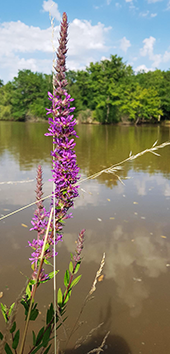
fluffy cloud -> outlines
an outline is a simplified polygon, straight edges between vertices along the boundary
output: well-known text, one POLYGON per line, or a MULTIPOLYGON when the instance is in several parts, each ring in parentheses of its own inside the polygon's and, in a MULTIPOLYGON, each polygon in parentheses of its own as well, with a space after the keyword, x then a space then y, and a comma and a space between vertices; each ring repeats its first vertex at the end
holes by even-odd
POLYGON ((128 48, 132 45, 131 44, 130 41, 125 38, 127 37, 123 37, 120 42, 120 49, 124 51, 126 53, 128 48))
MULTIPOLYGON (((5 22, 0 25, 0 45, 1 49, 0 56, 0 75, 1 77, 8 72, 7 80, 11 80, 13 76, 17 74, 18 69, 30 69, 34 71, 40 71, 50 73, 51 69, 53 50, 51 42, 52 34, 52 28, 42 29, 38 27, 29 26, 20 21, 16 22, 5 22), (39 53, 41 53, 41 59, 39 59, 39 53)), ((94 61, 96 53, 104 52, 107 51, 106 40, 107 35, 111 27, 105 27, 101 22, 93 26, 90 21, 76 19, 69 25, 69 46, 67 66, 71 69, 80 69, 89 63, 89 61, 94 61)), ((58 39, 59 26, 54 26, 54 38, 58 39)), ((47 10, 47 8, 52 1, 51 0, 43 3, 43 7, 47 10)), ((54 40, 54 47, 57 48, 57 40, 54 40)), ((53 16, 56 14, 57 9, 55 6, 53 16)))
POLYGON ((149 71, 153 71, 153 68, 147 68, 146 65, 142 64, 144 65, 140 65, 134 69, 135 73, 137 73, 141 71, 148 72, 149 71))
POLYGON ((140 55, 144 57, 147 56, 148 56, 151 61, 153 61, 152 66, 157 68, 162 61, 162 55, 160 54, 154 54, 153 52, 153 48, 156 41, 156 39, 154 37, 150 36, 150 37, 143 40, 144 45, 143 48, 140 49, 140 55))
POLYGON ((138 14, 142 17, 147 17, 149 15, 149 11, 148 11, 138 14))
POLYGON ((157 13, 151 13, 151 17, 153 18, 157 16, 157 13))
POLYGON ((58 9, 58 4, 51 0, 46 0, 48 1, 43 1, 43 11, 48 12, 49 12, 50 15, 57 20, 60 21, 61 17, 60 13, 58 9))

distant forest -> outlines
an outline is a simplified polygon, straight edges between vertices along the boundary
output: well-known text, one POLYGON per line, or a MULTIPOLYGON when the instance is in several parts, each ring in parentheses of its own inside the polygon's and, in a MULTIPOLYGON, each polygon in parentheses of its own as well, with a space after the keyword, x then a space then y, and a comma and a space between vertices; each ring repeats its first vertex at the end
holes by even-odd
MULTIPOLYGON (((143 121, 157 122, 161 120, 170 120, 170 70, 166 71, 157 70, 146 73, 142 72, 135 74, 131 66, 124 63, 121 57, 115 55, 111 55, 110 60, 104 60, 95 63, 91 63, 85 70, 77 71, 68 70, 66 75, 68 83, 67 90, 75 100, 73 105, 76 107, 74 115, 82 123, 90 122, 88 123, 98 122, 103 124, 107 124, 121 122, 132 122, 139 123, 143 121)), ((46 112, 45 108, 49 108, 51 103, 48 99, 47 91, 53 92, 52 76, 28 70, 20 70, 17 76, 11 81, 4 85, 2 80, 0 80, 0 120, 7 120, 24 121, 30 119, 42 119, 47 120, 46 112)))

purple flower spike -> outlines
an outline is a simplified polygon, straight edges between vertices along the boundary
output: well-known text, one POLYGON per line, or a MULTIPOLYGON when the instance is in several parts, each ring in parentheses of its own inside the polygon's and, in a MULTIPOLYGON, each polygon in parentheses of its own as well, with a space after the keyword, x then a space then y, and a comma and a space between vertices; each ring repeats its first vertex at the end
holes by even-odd
POLYGON ((83 229, 80 233, 78 237, 77 243, 77 247, 75 253, 76 253, 73 257, 73 258, 75 262, 79 262, 81 258, 81 253, 83 248, 84 240, 85 229, 83 229))
POLYGON ((61 226, 60 219, 65 220, 68 209, 73 206, 74 202, 73 203, 74 198, 78 196, 78 187, 76 184, 79 178, 78 175, 79 169, 77 165, 76 156, 74 149, 75 145, 73 137, 77 135, 74 129, 76 122, 72 114, 74 107, 71 108, 70 105, 73 100, 67 92, 66 90, 67 82, 65 73, 66 71, 66 63, 65 65, 67 49, 66 47, 67 43, 67 33, 68 25, 66 12, 63 14, 60 33, 59 46, 57 53, 57 62, 55 67, 56 73, 54 80, 54 94, 48 93, 49 99, 52 103, 52 107, 48 110, 47 114, 51 113, 52 118, 49 118, 49 127, 47 136, 53 136, 53 140, 54 148, 51 154, 53 158, 52 180, 55 184, 55 194, 56 202, 55 204, 56 232, 61 231, 61 226))

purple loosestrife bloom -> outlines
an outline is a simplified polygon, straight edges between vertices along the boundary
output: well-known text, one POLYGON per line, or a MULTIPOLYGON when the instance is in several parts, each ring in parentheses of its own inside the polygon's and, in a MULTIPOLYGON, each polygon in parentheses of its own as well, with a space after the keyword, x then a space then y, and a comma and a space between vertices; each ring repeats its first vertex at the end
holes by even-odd
POLYGON ((62 220, 71 217, 71 215, 66 215, 69 208, 73 206, 73 199, 78 196, 78 186, 75 185, 79 179, 78 175, 79 169, 76 160, 76 155, 74 150, 75 144, 73 137, 77 135, 74 129, 76 122, 72 114, 75 108, 70 106, 70 105, 73 100, 67 92, 65 88, 67 86, 67 82, 65 73, 66 69, 65 63, 67 50, 66 46, 67 42, 67 32, 68 26, 66 13, 63 14, 60 33, 59 46, 57 53, 56 74, 54 78, 54 91, 53 95, 49 92, 49 98, 52 102, 52 107, 49 109, 47 114, 51 114, 53 118, 49 118, 49 124, 50 126, 48 130, 47 136, 53 136, 53 140, 54 148, 51 154, 53 157, 53 167, 52 172, 53 174, 52 179, 55 184, 55 206, 56 228, 57 233, 61 230, 62 226, 60 222, 62 220))
POLYGON ((76 253, 73 257, 73 258, 75 262, 79 262, 81 259, 81 253, 83 248, 84 240, 85 229, 83 229, 79 234, 77 242, 77 245, 75 253, 76 253))
MULTIPOLYGON (((52 103, 52 107, 46 111, 53 117, 49 117, 49 127, 47 136, 53 136, 53 150, 51 154, 53 157, 52 182, 54 180, 55 188, 54 192, 55 196, 55 223, 56 237, 55 244, 63 237, 61 233, 63 225, 62 221, 72 216, 67 214, 69 208, 73 206, 73 199, 78 196, 78 187, 76 184, 79 178, 78 175, 79 169, 77 165, 76 156, 74 149, 75 145, 73 137, 77 135, 74 129, 76 122, 72 113, 75 108, 70 106, 73 100, 67 92, 65 88, 68 84, 65 76, 66 68, 65 62, 67 50, 66 46, 67 42, 67 32, 68 26, 66 13, 63 14, 60 33, 59 46, 57 53, 56 74, 53 81, 54 86, 53 95, 48 91, 49 99, 52 103)), ((38 263, 43 245, 45 233, 47 226, 50 212, 47 213, 41 201, 39 201, 42 197, 42 172, 40 166, 38 170, 36 195, 37 197, 37 209, 32 221, 33 227, 32 229, 37 231, 37 240, 33 240, 33 243, 29 242, 29 246, 33 248, 33 252, 30 259, 34 267, 33 277, 35 277, 37 271, 38 263)), ((48 243, 44 256, 46 259, 53 256, 54 250, 50 251, 50 245, 54 245, 54 239, 53 220, 50 226, 50 230, 47 241, 48 243)), ((43 272, 40 278, 47 277, 43 272)), ((77 257, 79 257, 79 251, 77 251, 77 257)), ((52 199, 51 206, 53 205, 53 197, 52 199)))

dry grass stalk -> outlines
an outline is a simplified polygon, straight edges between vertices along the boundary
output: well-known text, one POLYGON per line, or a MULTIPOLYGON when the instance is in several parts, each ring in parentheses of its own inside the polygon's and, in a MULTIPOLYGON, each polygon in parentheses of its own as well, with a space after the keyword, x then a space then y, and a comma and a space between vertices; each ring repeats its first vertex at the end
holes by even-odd
POLYGON ((89 293, 89 295, 92 295, 93 293, 96 289, 96 287, 97 281, 101 274, 105 263, 105 253, 103 253, 103 255, 100 265, 100 267, 96 274, 94 281, 92 285, 92 287, 89 293))
POLYGON ((103 348, 105 344, 106 340, 110 333, 110 331, 108 331, 103 340, 100 346, 100 347, 94 349, 87 353, 88 354, 94 354, 92 353, 101 354, 99 353, 104 351, 103 348))
POLYGON ((92 337, 93 333, 99 329, 100 329, 100 327, 105 323, 103 322, 101 323, 96 327, 91 330, 85 337, 85 339, 82 338, 84 337, 79 338, 76 342, 76 344, 74 348, 75 349, 79 348, 81 346, 86 343, 88 339, 92 337))

